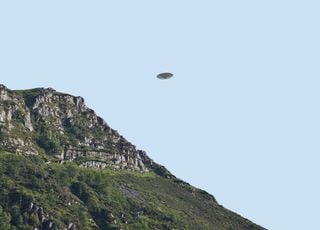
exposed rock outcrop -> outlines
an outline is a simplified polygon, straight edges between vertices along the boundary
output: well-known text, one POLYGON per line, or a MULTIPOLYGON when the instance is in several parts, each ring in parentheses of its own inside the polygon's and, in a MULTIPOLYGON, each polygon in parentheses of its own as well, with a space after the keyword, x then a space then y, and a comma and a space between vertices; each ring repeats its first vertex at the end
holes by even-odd
POLYGON ((153 164, 152 160, 142 151, 136 149, 136 147, 123 138, 118 132, 110 128, 105 121, 86 106, 83 98, 57 92, 51 88, 38 88, 29 90, 17 91, 10 90, 3 85, 0 85, 0 123, 1 139, 0 148, 6 150, 14 151, 21 154, 37 155, 44 153, 52 155, 62 162, 69 161, 78 161, 80 166, 85 167, 92 167, 102 169, 108 167, 116 170, 121 169, 134 170, 143 172, 148 171, 153 164))

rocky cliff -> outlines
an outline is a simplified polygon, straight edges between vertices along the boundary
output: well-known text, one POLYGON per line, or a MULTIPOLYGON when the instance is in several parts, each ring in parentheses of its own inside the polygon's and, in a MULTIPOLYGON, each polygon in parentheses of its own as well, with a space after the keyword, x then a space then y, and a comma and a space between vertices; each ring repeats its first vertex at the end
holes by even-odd
POLYGON ((144 172, 149 170, 153 163, 144 151, 138 150, 115 130, 111 129, 103 119, 95 114, 95 112, 86 106, 82 97, 77 97, 57 92, 50 88, 39 88, 30 90, 14 91, 7 89, 4 85, 0 85, 0 117, 1 141, 0 145, 1 149, 29 155, 38 155, 42 153, 47 153, 55 157, 61 162, 68 161, 74 161, 81 162, 81 166, 101 168, 109 167, 115 169, 126 169, 140 171, 144 172))
POLYGON ((251 230, 259 230, 263 228, 219 205, 213 196, 175 177, 162 166, 152 161, 144 151, 137 149, 115 130, 109 127, 105 121, 85 105, 83 98, 61 93, 49 88, 39 88, 28 90, 11 90, 0 84, 0 229, 49 229, 166 229, 251 230))

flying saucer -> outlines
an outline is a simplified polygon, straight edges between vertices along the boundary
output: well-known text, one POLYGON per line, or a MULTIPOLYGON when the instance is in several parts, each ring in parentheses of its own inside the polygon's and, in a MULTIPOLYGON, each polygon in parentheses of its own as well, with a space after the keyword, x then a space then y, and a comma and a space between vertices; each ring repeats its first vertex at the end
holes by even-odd
POLYGON ((172 75, 174 74, 167 72, 163 73, 161 73, 157 75, 158 80, 159 79, 163 79, 162 80, 168 79, 174 76, 172 75))

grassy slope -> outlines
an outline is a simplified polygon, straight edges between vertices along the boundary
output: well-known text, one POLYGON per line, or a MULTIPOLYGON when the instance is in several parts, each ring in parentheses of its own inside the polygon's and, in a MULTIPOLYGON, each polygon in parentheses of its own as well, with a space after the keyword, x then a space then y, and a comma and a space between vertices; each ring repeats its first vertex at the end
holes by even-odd
POLYGON ((64 164, 52 163, 48 164, 40 157, 20 156, 10 153, 0 152, 0 203, 4 214, 11 217, 11 229, 34 229, 30 226, 42 227, 37 213, 30 210, 30 202, 35 203, 38 207, 42 207, 48 219, 52 219, 57 230, 71 223, 76 223, 78 229, 198 229, 222 230, 227 229, 263 229, 218 205, 212 196, 176 179, 169 179, 161 177, 152 172, 142 174, 137 172, 87 169, 81 168, 73 163, 64 164))

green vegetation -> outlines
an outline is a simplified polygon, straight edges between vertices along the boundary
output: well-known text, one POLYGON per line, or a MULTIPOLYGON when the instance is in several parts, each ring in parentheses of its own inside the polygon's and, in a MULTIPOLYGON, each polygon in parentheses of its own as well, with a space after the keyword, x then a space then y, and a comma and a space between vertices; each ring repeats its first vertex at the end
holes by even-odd
POLYGON ((175 177, 164 167, 155 163, 115 131, 110 128, 94 112, 83 105, 81 99, 47 89, 38 89, 15 91, 8 90, 9 100, 0 101, 1 118, 0 131, 0 230, 66 229, 70 226, 75 225, 77 229, 83 230, 98 229, 119 230, 154 229, 239 230, 256 230, 263 229, 238 215, 225 209, 217 203, 213 196, 204 191, 198 189, 175 177), (103 169, 86 168, 80 167, 89 161, 104 163, 109 168, 103 169), (124 170, 112 170, 113 166, 119 167, 124 170), (66 163, 70 158, 72 162, 66 163))
POLYGON ((14 121, 19 122, 23 124, 24 124, 25 120, 25 115, 22 110, 18 110, 20 109, 16 110, 12 115, 12 117, 14 121))
POLYGON ((51 129, 43 129, 37 140, 38 145, 44 149, 48 152, 53 153, 53 154, 58 153, 61 151, 61 147, 60 140, 54 133, 49 130, 51 129))
POLYGON ((68 118, 64 122, 64 126, 66 134, 68 135, 72 143, 73 142, 77 142, 77 140, 79 140, 83 141, 85 138, 85 134, 87 131, 84 126, 83 123, 82 119, 76 119, 73 125, 68 118))
POLYGON ((48 165, 41 156, 19 156, 12 153, 0 152, 0 159, 0 220, 1 224, 0 229, 32 229, 33 227, 44 228, 48 221, 52 221, 54 229, 62 229, 72 222, 80 229, 209 229, 259 229, 255 225, 224 209, 216 203, 214 199, 205 195, 202 191, 188 185, 179 183, 173 179, 166 179, 152 172, 148 173, 90 169, 80 168, 75 163, 61 164, 52 163, 48 165), (31 208, 31 203, 38 208, 43 208, 44 215, 48 215, 47 220, 42 222, 38 212, 31 208))
POLYGON ((31 107, 35 101, 37 96, 38 96, 42 93, 42 89, 40 88, 36 88, 38 89, 22 90, 18 90, 12 91, 16 94, 23 97, 25 100, 27 106, 31 107))
POLYGON ((5 212, 2 207, 1 205, 0 207, 0 229, 5 230, 10 230, 10 229, 11 223, 10 225, 11 218, 10 214, 5 212))

